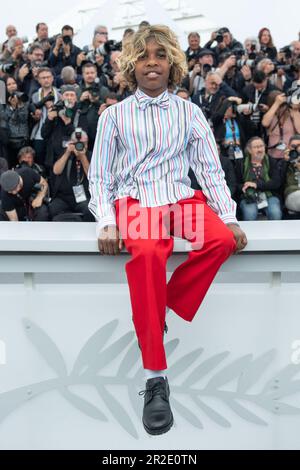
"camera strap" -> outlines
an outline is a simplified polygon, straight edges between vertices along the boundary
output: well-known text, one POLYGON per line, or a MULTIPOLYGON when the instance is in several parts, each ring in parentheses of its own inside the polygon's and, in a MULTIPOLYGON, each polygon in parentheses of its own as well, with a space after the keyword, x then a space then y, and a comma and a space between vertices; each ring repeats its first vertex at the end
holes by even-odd
POLYGON ((77 128, 78 126, 81 113, 81 110, 79 109, 77 109, 75 115, 73 123, 74 127, 77 128))

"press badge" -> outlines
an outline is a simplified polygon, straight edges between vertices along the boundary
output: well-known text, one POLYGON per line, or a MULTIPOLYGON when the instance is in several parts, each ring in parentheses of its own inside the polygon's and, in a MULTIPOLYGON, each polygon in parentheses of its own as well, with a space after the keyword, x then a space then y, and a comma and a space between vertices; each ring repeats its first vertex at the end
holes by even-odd
POLYGON ((76 185, 78 186, 73 186, 73 191, 76 202, 77 203, 79 203, 87 201, 87 196, 86 198, 85 190, 83 185, 76 185))
POLYGON ((235 159, 236 160, 242 159, 244 158, 242 150, 238 147, 235 147, 234 153, 235 159))
POLYGON ((267 198, 266 193, 262 192, 263 193, 259 193, 257 202, 257 206, 259 210, 263 209, 268 208, 268 202, 267 198))

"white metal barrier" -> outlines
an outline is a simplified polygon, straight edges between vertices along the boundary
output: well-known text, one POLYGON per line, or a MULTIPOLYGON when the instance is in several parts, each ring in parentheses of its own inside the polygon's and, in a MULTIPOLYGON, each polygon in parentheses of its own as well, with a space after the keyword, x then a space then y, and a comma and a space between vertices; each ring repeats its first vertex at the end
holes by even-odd
MULTIPOLYGON (((0 449, 278 449, 300 449, 300 294, 297 282, 284 282, 286 273, 300 273, 300 221, 242 223, 250 242, 244 253, 233 257, 222 267, 220 276, 211 288, 193 323, 187 323, 172 312, 167 316, 169 331, 165 338, 169 369, 169 378, 175 425, 167 435, 152 437, 146 434, 141 423, 143 400, 138 394, 145 386, 139 351, 132 326, 129 294, 124 273, 124 264, 130 258, 126 252, 117 257, 103 257, 98 253, 94 224, 63 223, 0 223, 0 449), (271 275, 261 281, 259 277, 262 273, 271 275)), ((188 246, 183 240, 176 240, 173 254, 168 265, 170 272, 185 259, 188 246)))

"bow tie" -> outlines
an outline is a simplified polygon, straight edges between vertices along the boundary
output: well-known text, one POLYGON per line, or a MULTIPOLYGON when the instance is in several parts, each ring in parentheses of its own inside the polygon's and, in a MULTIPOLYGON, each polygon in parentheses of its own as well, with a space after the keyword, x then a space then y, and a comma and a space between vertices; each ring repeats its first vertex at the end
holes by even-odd
POLYGON ((156 105, 162 108, 163 109, 167 109, 169 106, 169 97, 167 92, 156 98, 152 98, 145 95, 141 96, 138 97, 138 101, 139 103, 140 109, 144 110, 148 108, 149 106, 156 105))

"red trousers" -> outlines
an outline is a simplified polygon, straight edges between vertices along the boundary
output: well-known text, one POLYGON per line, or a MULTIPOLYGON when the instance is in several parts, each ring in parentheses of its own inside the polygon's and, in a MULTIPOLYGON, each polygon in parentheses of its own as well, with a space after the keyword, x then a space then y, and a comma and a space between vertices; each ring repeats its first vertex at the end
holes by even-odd
MULTIPOLYGON (((161 206, 157 217, 158 208, 140 208, 138 200, 129 197, 115 201, 117 223, 127 250, 132 256, 130 260, 126 265, 126 272, 129 286, 133 317, 136 334, 141 347, 143 364, 144 368, 152 370, 162 370, 167 369, 167 364, 163 340, 163 336, 167 306, 186 321, 191 322, 196 314, 221 265, 232 255, 236 248, 236 242, 233 234, 207 204, 207 200, 202 191, 196 191, 193 198, 178 201, 175 206, 181 210, 170 215, 170 224, 165 224, 165 216, 173 205, 161 206), (168 259, 172 253, 174 244, 173 235, 184 231, 184 226, 194 227, 201 213, 204 237, 202 247, 188 253, 187 260, 175 270, 169 282, 167 283, 166 267, 168 259), (141 227, 136 226, 136 231, 130 230, 137 220, 137 213, 131 210, 134 206, 139 208, 139 221, 147 222, 156 228, 159 235, 155 237, 150 236, 146 237, 140 236, 138 231, 141 227), (187 207, 191 209, 185 217, 180 216, 187 207), (155 221, 152 214, 156 211, 155 221)), ((191 242, 195 242, 195 236, 190 228, 181 236, 191 242)))

